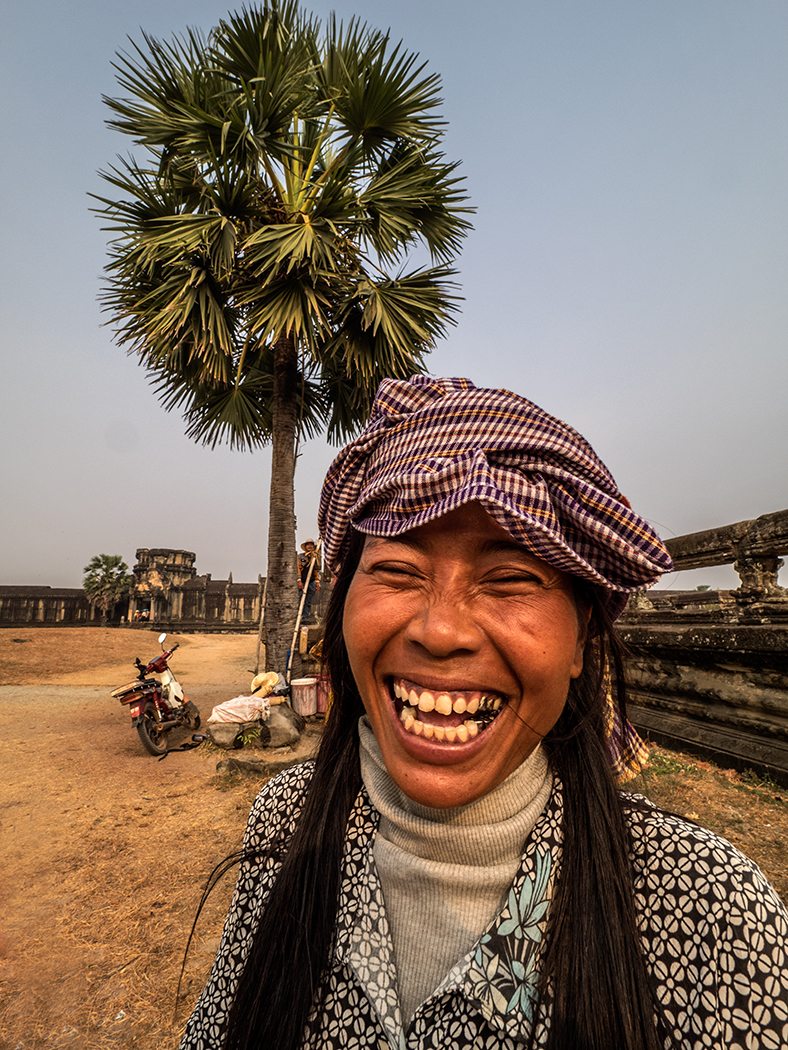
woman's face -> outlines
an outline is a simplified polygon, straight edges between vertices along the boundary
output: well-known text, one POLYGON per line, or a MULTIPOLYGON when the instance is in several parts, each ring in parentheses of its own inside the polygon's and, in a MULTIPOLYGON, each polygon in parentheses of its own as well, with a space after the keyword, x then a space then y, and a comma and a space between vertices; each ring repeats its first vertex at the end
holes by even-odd
POLYGON ((476 503, 472 503, 394 539, 367 537, 358 568, 349 588, 344 613, 344 635, 352 670, 389 774, 406 795, 420 804, 439 808, 462 806, 492 791, 528 756, 561 715, 570 681, 581 673, 587 618, 578 614, 569 577, 524 550, 476 503))

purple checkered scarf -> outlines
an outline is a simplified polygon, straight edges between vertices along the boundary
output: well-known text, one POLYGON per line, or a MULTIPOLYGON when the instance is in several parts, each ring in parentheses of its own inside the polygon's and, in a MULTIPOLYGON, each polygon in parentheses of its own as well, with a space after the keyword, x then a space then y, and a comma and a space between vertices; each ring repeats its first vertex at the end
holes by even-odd
POLYGON ((323 486, 318 520, 328 566, 341 564, 351 527, 371 536, 394 537, 475 500, 514 538, 533 554, 564 572, 602 587, 612 617, 621 614, 630 593, 647 587, 672 568, 671 558, 656 532, 632 510, 605 466, 582 435, 529 401, 506 390, 477 388, 468 379, 416 376, 407 381, 384 380, 379 387, 367 427, 334 460, 323 486))

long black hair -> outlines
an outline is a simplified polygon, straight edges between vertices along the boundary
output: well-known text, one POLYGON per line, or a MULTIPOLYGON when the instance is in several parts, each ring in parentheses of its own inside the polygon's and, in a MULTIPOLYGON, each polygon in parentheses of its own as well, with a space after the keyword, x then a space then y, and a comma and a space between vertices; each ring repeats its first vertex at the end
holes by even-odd
MULTIPOLYGON (((553 1000, 547 1050, 662 1050, 666 1035, 656 1007, 638 937, 628 853, 629 841, 622 803, 612 775, 605 741, 604 674, 609 667, 623 716, 626 712, 622 651, 599 594, 581 584, 577 600, 591 609, 583 672, 573 683, 560 719, 545 741, 553 770, 564 787, 564 824, 562 864, 549 914, 539 991, 553 1000)), ((274 845, 284 861, 260 919, 226 1020, 224 1050, 255 1050, 260 1047, 295 1050, 302 1046, 310 1012, 320 1010, 321 985, 330 960, 339 895, 344 838, 349 815, 361 785, 357 725, 364 708, 351 670, 342 630, 345 599, 363 548, 363 536, 355 532, 327 609, 323 654, 334 695, 302 813, 291 841, 274 845)))
POLYGON ((625 817, 627 808, 640 808, 637 801, 622 798, 612 771, 607 739, 606 696, 611 686, 624 723, 626 716, 625 653, 599 589, 581 584, 575 588, 579 604, 590 608, 589 632, 581 677, 573 681, 561 716, 544 741, 552 768, 561 780, 563 798, 562 863, 548 917, 545 948, 540 967, 540 994, 552 996, 551 1026, 546 1046, 551 1050, 620 1048, 624 1050, 659 1050, 672 1041, 642 955, 633 893, 630 833, 625 817))

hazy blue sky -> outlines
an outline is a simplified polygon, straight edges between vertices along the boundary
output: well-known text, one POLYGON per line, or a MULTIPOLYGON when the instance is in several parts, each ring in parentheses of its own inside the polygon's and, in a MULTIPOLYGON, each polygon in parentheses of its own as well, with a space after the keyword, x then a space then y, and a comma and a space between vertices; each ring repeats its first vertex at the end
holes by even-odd
MULTIPOLYGON (((667 537, 788 508, 786 380, 788 373, 788 4, 783 0, 516 0, 357 0, 333 4, 319 0, 310 7, 318 14, 359 15, 421 54, 443 78, 448 157, 459 158, 478 214, 458 265, 465 302, 459 324, 429 359, 433 374, 467 375, 479 385, 510 387, 577 427, 591 441, 635 506, 667 537)), ((132 565, 137 547, 175 547, 197 552, 197 571, 251 582, 265 568, 270 453, 211 452, 186 440, 180 418, 162 411, 137 363, 115 346, 96 303, 107 243, 86 194, 103 190, 96 173, 129 145, 106 127, 101 95, 116 93, 111 60, 141 28, 164 38, 193 24, 208 29, 232 7, 216 0, 79 0, 9 0, 0 49, 2 240, 0 287, 2 489, 0 583, 80 586, 83 567, 95 553, 119 553, 132 565)), ((298 540, 314 533, 320 481, 336 450, 318 441, 306 447, 297 472, 298 540)), ((729 571, 679 574, 672 586, 736 582, 729 571)))

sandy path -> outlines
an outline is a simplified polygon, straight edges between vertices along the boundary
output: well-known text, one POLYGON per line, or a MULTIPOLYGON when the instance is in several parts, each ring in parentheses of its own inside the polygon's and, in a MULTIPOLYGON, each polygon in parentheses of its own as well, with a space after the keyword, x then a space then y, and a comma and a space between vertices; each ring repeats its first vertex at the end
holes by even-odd
MULTIPOLYGON (((64 685, 104 685, 115 687, 135 677, 134 660, 138 655, 143 662, 153 659, 160 651, 157 631, 109 628, 12 628, 0 630, 0 684, 38 684, 51 681, 64 685)), ((177 641, 179 648, 171 660, 171 667, 181 682, 219 685, 237 692, 246 690, 255 665, 257 642, 256 634, 168 634, 166 644, 167 648, 177 641)))
MULTIPOLYGON (((185 939, 208 870, 239 845, 249 805, 259 786, 253 779, 231 781, 214 773, 218 755, 202 748, 156 760, 143 750, 126 710, 108 693, 133 677, 132 658, 150 659, 159 651, 155 633, 94 628, 32 630, 0 630, 0 682, 0 707, 0 891, 3 901, 0 944, 0 1049, 36 1050, 53 1047, 126 1047, 144 1050, 177 1045, 177 1033, 185 1011, 199 990, 216 946, 233 878, 209 906, 187 971, 184 1006, 178 1023, 173 1022, 174 995, 185 939)), ((248 689, 255 656, 255 635, 179 635, 181 645, 172 662, 174 672, 206 719, 213 705, 248 689)))

